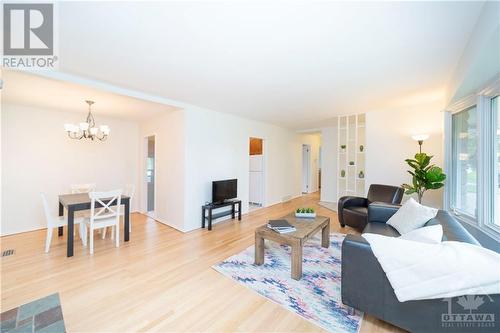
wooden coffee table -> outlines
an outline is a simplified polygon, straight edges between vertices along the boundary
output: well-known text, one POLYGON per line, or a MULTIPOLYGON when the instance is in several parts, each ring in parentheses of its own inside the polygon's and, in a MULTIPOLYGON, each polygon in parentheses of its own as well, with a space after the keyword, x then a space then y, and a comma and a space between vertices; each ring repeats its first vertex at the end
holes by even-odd
POLYGON ((321 230, 322 234, 321 246, 328 249, 330 242, 329 238, 330 234, 330 218, 321 216, 317 216, 315 219, 297 218, 292 214, 281 218, 286 220, 297 229, 295 232, 281 234, 269 228, 265 225, 258 227, 255 231, 255 265, 262 265, 264 262, 264 239, 291 246, 292 251, 291 258, 291 277, 296 280, 300 280, 302 276, 302 266, 303 246, 306 241, 321 230))

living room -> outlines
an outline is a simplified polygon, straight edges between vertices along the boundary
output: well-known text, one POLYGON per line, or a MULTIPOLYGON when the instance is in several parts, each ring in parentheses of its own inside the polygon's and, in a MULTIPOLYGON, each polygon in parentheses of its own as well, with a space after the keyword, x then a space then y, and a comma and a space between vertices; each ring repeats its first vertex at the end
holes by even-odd
POLYGON ((49 2, 38 4, 3 3, 4 37, 1 100, 1 332, 233 331, 430 332, 495 332, 500 324, 500 233, 499 180, 500 8, 498 2, 202 2, 49 2), (262 138, 260 204, 252 209, 251 138, 262 138), (25 13, 28 25, 11 25, 25 13))

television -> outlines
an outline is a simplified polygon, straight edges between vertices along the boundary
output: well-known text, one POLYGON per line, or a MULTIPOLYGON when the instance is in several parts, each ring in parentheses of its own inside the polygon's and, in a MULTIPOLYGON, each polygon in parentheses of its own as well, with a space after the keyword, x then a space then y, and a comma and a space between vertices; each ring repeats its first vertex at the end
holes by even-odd
POLYGON ((212 184, 212 203, 222 203, 227 200, 237 197, 237 179, 231 179, 227 180, 213 181, 212 184))

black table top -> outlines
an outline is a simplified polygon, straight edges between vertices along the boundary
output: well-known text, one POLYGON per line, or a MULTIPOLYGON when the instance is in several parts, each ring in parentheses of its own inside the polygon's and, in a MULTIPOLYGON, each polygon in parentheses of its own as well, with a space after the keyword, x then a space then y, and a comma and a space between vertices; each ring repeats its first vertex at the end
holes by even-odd
POLYGON ((241 202, 241 200, 237 199, 232 199, 234 200, 229 200, 222 203, 209 203, 202 206, 205 208, 220 208, 236 204, 240 204, 241 202))
MULTIPOLYGON (((59 202, 64 206, 83 204, 90 204, 91 200, 88 194, 89 193, 80 193, 76 194, 69 194, 59 195, 59 202)), ((121 197, 122 202, 123 201, 129 199, 129 196, 123 195, 121 197)))

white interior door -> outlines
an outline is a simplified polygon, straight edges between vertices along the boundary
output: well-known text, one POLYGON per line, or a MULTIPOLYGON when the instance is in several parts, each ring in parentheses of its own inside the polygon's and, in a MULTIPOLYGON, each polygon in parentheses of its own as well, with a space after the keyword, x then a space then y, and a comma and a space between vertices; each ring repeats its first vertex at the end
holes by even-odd
POLYGON ((302 148, 302 163, 303 161, 302 170, 302 193, 309 193, 310 189, 310 162, 311 154, 310 149, 311 151, 310 145, 303 145, 302 148))

